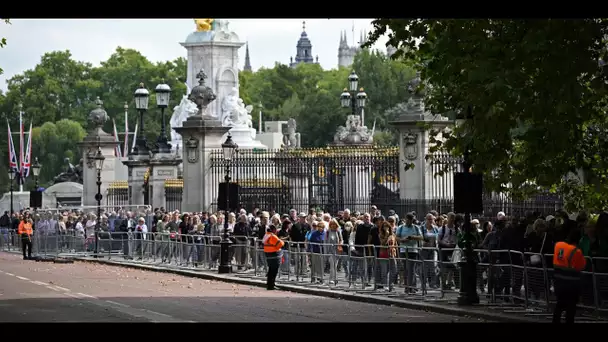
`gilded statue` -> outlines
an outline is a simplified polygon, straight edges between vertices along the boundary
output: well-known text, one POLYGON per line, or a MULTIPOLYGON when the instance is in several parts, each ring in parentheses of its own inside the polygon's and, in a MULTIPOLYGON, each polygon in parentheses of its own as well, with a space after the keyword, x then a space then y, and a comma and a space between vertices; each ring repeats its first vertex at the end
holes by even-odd
POLYGON ((194 19, 194 21, 196 25, 196 29, 198 32, 209 31, 213 30, 213 27, 214 19, 194 19))

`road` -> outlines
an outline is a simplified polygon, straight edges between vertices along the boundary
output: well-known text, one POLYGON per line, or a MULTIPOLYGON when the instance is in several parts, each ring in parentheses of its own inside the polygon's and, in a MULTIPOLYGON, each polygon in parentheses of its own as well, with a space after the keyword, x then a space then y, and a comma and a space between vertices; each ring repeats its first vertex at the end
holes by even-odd
POLYGON ((18 255, 0 252, 0 322, 318 322, 479 322, 474 318, 465 318, 387 306, 377 305, 278 291, 268 291, 262 288, 200 279, 156 272, 130 269, 121 267, 80 262, 69 264, 58 264, 46 262, 24 261, 18 255))

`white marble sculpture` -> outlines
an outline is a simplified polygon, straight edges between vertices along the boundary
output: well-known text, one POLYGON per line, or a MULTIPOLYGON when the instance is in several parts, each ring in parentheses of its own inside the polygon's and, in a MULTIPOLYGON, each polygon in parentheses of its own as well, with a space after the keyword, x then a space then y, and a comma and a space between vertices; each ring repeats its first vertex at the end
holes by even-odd
POLYGON ((187 94, 183 96, 181 101, 179 105, 174 108, 173 114, 170 120, 171 130, 171 143, 174 149, 178 146, 183 146, 182 141, 181 135, 176 132, 173 128, 176 127, 182 127, 183 122, 191 116, 197 114, 198 110, 197 105, 187 98, 191 91, 186 83, 187 90, 187 94))
MULTIPOLYGON (((243 128, 252 129, 252 119, 251 112, 253 109, 253 105, 245 105, 243 100, 239 97, 238 88, 232 88, 231 90, 224 98, 221 105, 222 113, 221 122, 224 127, 243 128)), ((255 134, 251 137, 255 139, 255 134)), ((256 132, 253 129, 253 135, 256 132)))

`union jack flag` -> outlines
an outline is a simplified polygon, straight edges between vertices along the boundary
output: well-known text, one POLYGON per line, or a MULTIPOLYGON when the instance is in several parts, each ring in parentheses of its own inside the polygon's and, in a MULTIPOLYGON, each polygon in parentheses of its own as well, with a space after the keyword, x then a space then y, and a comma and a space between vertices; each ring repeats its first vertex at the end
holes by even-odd
POLYGON ((29 175, 30 170, 31 166, 31 159, 32 151, 31 147, 32 139, 32 123, 30 123, 30 125, 27 142, 25 157, 23 161, 23 175, 24 179, 28 177, 29 175))
POLYGON ((10 125, 7 118, 8 136, 9 145, 8 143, 9 155, 8 153, 9 159, 9 168, 13 170, 13 172, 18 173, 19 173, 19 167, 17 159, 17 156, 15 152, 14 141, 13 143, 12 133, 10 127, 10 125))

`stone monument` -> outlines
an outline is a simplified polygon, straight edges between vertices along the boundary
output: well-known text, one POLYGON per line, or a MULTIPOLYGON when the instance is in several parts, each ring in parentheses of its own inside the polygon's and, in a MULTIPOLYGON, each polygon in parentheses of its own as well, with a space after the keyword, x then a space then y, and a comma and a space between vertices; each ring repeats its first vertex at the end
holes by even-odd
POLYGON ((300 133, 297 132, 297 124, 295 119, 290 118, 287 123, 286 132, 283 133, 283 148, 287 149, 291 149, 300 148, 301 146, 300 133))
POLYGON ((429 129, 440 131, 451 125, 448 118, 438 114, 434 115, 424 108, 424 89, 420 89, 421 84, 420 71, 415 78, 408 84, 408 89, 412 95, 407 103, 402 103, 396 106, 402 113, 392 124, 398 128, 400 132, 399 142, 400 146, 400 197, 410 199, 431 199, 435 197, 429 191, 434 176, 426 157, 429 150, 429 129))
POLYGON ((373 145, 373 134, 374 132, 362 124, 360 115, 348 115, 345 126, 339 126, 334 136, 333 145, 342 146, 354 146, 373 145))
MULTIPOLYGON (((253 126, 251 113, 253 109, 253 105, 245 105, 243 100, 239 96, 239 88, 233 87, 221 101, 221 120, 223 127, 230 127, 230 133, 234 142, 239 146, 239 149, 266 149, 267 147, 260 142, 256 140, 256 130, 253 126)), ((224 135, 222 142, 227 138, 224 135)))
POLYGON ((190 34, 181 45, 187 49, 187 84, 192 90, 197 84, 197 73, 204 69, 209 79, 207 83, 219 100, 209 104, 208 115, 220 120, 222 115, 221 106, 222 99, 234 88, 239 86, 238 75, 238 49, 245 44, 239 41, 238 35, 230 30, 228 21, 216 19, 195 19, 196 31, 190 34))
POLYGON ((230 127, 224 127, 219 119, 209 113, 210 105, 216 98, 214 91, 204 83, 208 77, 202 69, 197 73, 198 83, 190 92, 188 99, 196 104, 198 112, 183 122, 181 127, 173 127, 177 133, 181 135, 184 142, 183 153, 183 175, 185 186, 183 191, 182 210, 188 212, 209 210, 212 201, 210 189, 219 185, 212 181, 213 177, 209 177, 211 170, 211 151, 220 149, 223 142, 221 138, 229 131, 230 127))
POLYGON ((82 169, 82 180, 83 184, 82 203, 85 206, 96 206, 98 201, 94 200, 98 190, 96 185, 97 179, 97 171, 95 167, 95 162, 93 158, 96 154, 99 147, 105 159, 101 173, 101 194, 105 197, 109 183, 115 180, 115 157, 114 153, 115 149, 118 144, 113 136, 103 131, 102 127, 109 117, 105 110, 102 107, 103 103, 98 96, 95 103, 98 107, 90 112, 88 119, 89 132, 82 142, 78 144, 81 150, 83 158, 82 169))
MULTIPOLYGON (((192 116, 198 113, 198 109, 196 105, 188 99, 188 97, 192 89, 186 84, 187 89, 187 93, 183 96, 178 106, 174 107, 174 111, 170 120, 170 127, 181 127, 183 122, 192 116)), ((171 129, 171 138, 172 152, 181 155, 181 148, 183 148, 183 141, 181 135, 174 130, 176 129, 171 129)))

